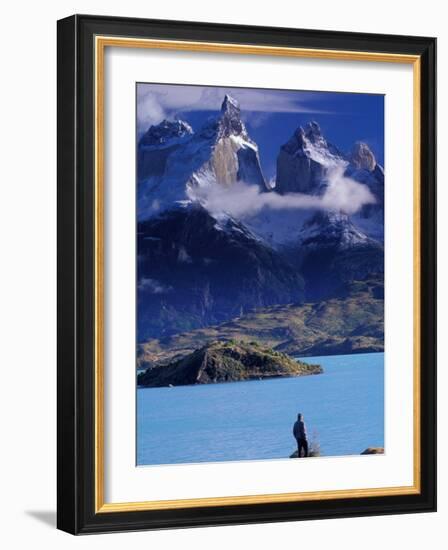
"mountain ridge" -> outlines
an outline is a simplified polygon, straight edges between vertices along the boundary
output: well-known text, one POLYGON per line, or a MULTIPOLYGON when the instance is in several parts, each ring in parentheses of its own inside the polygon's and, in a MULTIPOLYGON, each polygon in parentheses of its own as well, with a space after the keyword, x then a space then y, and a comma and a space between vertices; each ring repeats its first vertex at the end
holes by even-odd
POLYGON ((384 290, 382 282, 379 278, 372 278, 368 280, 353 282, 340 289, 340 296, 312 303, 277 305, 262 309, 253 310, 219 325, 211 326, 158 339, 149 339, 138 346, 137 368, 141 369, 146 367, 163 364, 179 359, 212 341, 254 341, 278 351, 299 357, 318 355, 332 355, 336 349, 338 353, 363 353, 384 351, 384 290))

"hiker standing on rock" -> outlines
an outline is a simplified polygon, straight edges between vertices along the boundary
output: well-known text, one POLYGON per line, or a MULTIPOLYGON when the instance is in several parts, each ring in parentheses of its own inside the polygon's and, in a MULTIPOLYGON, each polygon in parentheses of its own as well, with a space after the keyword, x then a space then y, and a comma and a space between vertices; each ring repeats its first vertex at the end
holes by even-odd
POLYGON ((308 458, 308 444, 306 428, 303 418, 303 416, 300 412, 297 417, 297 421, 294 424, 293 430, 293 434, 297 442, 298 450, 298 457, 300 459, 302 448, 304 452, 303 456, 308 458))

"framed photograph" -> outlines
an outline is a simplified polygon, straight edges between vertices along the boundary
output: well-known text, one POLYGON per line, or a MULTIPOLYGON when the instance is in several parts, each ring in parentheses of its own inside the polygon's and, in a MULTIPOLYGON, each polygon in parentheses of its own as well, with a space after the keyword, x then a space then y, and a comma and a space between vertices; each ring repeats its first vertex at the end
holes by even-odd
POLYGON ((435 128, 435 39, 77 15, 58 21, 58 528, 74 534, 432 511, 436 509, 435 128))

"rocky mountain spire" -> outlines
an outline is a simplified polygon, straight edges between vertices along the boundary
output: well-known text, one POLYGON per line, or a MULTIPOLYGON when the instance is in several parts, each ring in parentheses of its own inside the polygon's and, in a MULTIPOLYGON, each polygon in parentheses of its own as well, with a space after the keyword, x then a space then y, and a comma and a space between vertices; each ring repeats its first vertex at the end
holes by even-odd
POLYGON ((354 144, 350 157, 350 161, 353 166, 357 169, 367 170, 371 172, 375 169, 376 164, 376 160, 374 154, 366 143, 359 141, 354 144))
POLYGON ((314 121, 310 121, 302 130, 306 138, 313 144, 318 143, 322 143, 328 145, 322 134, 321 129, 318 123, 314 121))
POLYGON ((222 103, 221 107, 221 111, 223 114, 228 113, 236 113, 239 117, 240 113, 240 106, 238 101, 230 95, 226 94, 222 103))
POLYGON ((247 139, 247 131, 243 122, 241 119, 241 113, 240 106, 237 100, 228 94, 226 94, 221 107, 221 117, 220 121, 221 131, 221 136, 228 137, 231 135, 240 135, 247 139))
POLYGON ((304 127, 299 126, 291 137, 281 148, 277 160, 276 192, 281 194, 298 192, 314 194, 318 193, 323 189, 322 185, 326 178, 327 168, 342 164, 347 164, 343 154, 333 145, 326 140, 318 123, 310 120, 304 127))

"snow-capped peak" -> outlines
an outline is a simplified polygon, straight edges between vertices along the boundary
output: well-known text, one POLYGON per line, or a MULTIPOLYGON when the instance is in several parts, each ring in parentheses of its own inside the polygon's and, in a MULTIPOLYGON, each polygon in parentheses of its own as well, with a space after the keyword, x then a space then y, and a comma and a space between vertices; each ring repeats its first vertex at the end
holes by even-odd
POLYGON ((329 144, 322 134, 319 124, 317 122, 311 121, 304 128, 300 127, 299 130, 300 138, 299 142, 301 146, 295 154, 304 154, 304 155, 327 168, 333 166, 344 164, 347 164, 342 154, 333 145, 329 144))
POLYGON ((312 143, 320 143, 326 147, 327 143, 322 134, 320 127, 318 123, 314 121, 310 121, 304 128, 300 128, 306 138, 312 143))
POLYGON ((282 194, 293 192, 298 192, 310 194, 320 194, 324 191, 329 171, 345 167, 348 163, 343 154, 334 146, 325 139, 317 122, 311 121, 303 127, 299 126, 289 140, 281 147, 277 162, 276 191, 282 194))
POLYGON ((329 164, 333 165, 336 163, 346 162, 342 153, 334 146, 326 140, 321 131, 319 124, 312 120, 303 127, 299 126, 288 142, 283 145, 281 149, 289 155, 297 157, 307 157, 316 162, 325 166, 329 164))
POLYGON ((240 109, 240 106, 238 101, 230 95, 226 94, 223 101, 221 108, 222 113, 223 112, 228 111, 228 110, 233 108, 238 110, 239 113, 240 109))
POLYGON ((241 118, 241 112, 239 104, 232 96, 226 94, 221 107, 221 115, 219 121, 219 137, 241 136, 248 141, 248 136, 246 128, 241 118))
POLYGON ((170 145, 188 136, 193 135, 193 130, 187 122, 180 120, 176 120, 172 121, 165 119, 157 125, 150 126, 146 133, 141 138, 139 142, 139 147, 162 147, 170 145))

